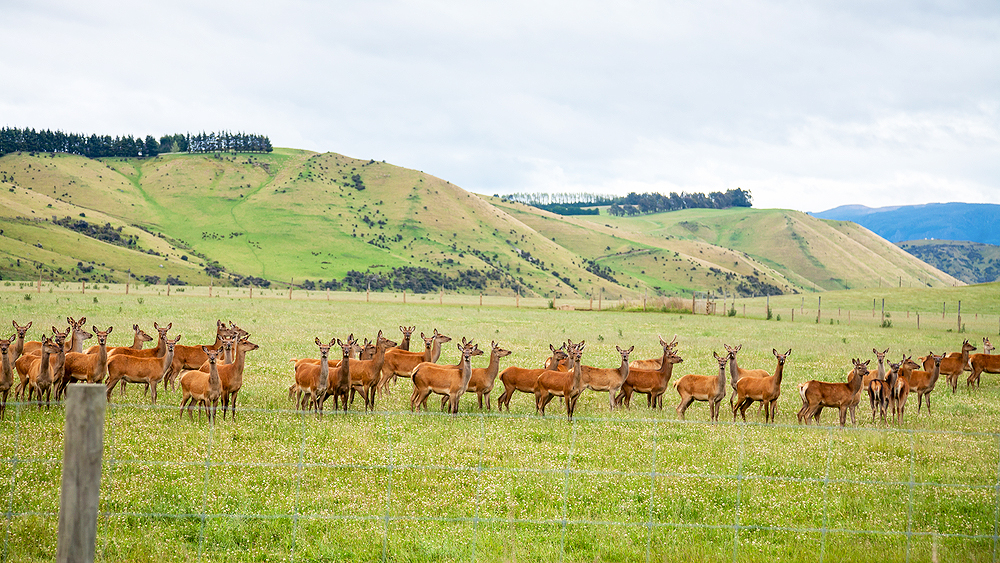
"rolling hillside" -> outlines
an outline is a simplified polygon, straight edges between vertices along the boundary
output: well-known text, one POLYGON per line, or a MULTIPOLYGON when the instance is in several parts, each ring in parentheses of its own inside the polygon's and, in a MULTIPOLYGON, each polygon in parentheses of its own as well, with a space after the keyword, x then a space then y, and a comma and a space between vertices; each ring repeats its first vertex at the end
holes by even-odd
POLYGON ((5 279, 53 278, 67 280, 124 281, 127 271, 150 282, 171 279, 178 283, 338 284, 346 280, 355 287, 419 287, 424 292, 443 285, 449 290, 549 296, 585 295, 601 287, 609 295, 669 294, 694 290, 757 294, 876 286, 880 277, 907 285, 945 286, 960 283, 853 224, 822 221, 800 213, 780 210, 694 210, 628 218, 606 216, 566 218, 529 207, 472 194, 444 180, 382 162, 280 148, 269 154, 169 154, 147 159, 94 159, 62 154, 9 154, 0 159, 0 275, 5 279), (91 238, 97 229, 109 240, 91 238))
POLYGON ((898 245, 909 253, 967 283, 974 284, 991 282, 1000 280, 1000 246, 962 241, 930 240, 903 241, 898 245))

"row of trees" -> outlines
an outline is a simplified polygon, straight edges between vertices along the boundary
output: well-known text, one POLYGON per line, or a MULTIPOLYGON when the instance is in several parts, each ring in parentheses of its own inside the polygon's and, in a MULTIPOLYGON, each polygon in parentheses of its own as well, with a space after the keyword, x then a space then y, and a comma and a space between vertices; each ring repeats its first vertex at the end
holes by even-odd
POLYGON ((59 131, 11 128, 0 128, 0 155, 16 152, 55 152, 81 155, 89 158, 110 157, 152 157, 164 152, 269 152, 273 150, 268 137, 263 135, 225 132, 219 133, 182 134, 166 135, 157 140, 149 134, 144 138, 128 136, 86 135, 59 131))
POLYGON ((693 208, 704 208, 721 209, 733 207, 752 207, 752 197, 749 191, 737 188, 722 192, 700 193, 672 192, 668 195, 653 192, 640 194, 634 192, 622 197, 616 197, 591 194, 532 194, 518 193, 502 197, 507 201, 515 201, 564 215, 597 214, 596 206, 609 206, 608 213, 615 216, 645 214, 693 208))

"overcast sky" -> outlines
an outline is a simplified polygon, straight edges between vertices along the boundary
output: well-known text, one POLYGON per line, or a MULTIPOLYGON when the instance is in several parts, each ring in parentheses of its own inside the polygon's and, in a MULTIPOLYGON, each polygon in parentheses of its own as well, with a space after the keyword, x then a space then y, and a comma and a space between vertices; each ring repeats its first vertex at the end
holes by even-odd
POLYGON ((400 2, 367 0, 355 2, 69 2, 0 0, 0 125, 115 135, 231 130, 267 134, 275 146, 335 152, 421 170, 478 193, 546 192, 719 191, 740 187, 752 191, 755 206, 818 211, 845 204, 876 206, 952 201, 1000 203, 1000 1, 805 1, 497 2, 400 2))

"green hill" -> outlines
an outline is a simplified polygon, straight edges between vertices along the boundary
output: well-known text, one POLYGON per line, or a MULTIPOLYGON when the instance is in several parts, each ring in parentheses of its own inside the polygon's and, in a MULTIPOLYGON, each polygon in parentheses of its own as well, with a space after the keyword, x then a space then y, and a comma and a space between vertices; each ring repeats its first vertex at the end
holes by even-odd
POLYGON ((929 239, 901 242, 897 244, 903 249, 923 261, 965 282, 974 284, 992 282, 1000 279, 1000 246, 975 242, 938 240, 929 239))
POLYGON ((382 162, 280 148, 269 154, 169 154, 147 159, 93 159, 65 154, 15 153, 0 158, 0 276, 6 279, 54 278, 63 280, 124 281, 127 271, 153 282, 171 279, 186 283, 322 283, 350 278, 355 285, 407 279, 431 279, 421 290, 448 284, 449 290, 551 296, 585 295, 601 287, 607 294, 627 296, 700 290, 753 294, 865 287, 900 279, 903 284, 952 285, 958 282, 854 224, 822 221, 797 212, 777 210, 693 210, 627 218, 602 216, 562 217, 534 208, 472 194, 444 180, 382 162))

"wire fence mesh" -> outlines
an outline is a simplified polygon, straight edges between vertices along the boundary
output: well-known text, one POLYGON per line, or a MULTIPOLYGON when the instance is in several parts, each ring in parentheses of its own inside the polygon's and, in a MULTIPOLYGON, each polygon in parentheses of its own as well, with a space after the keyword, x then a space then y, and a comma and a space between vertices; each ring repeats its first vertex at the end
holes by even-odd
MULTIPOLYGON (((965 558, 997 561, 1000 514, 1000 434, 888 428, 772 425, 668 420, 641 415, 565 418, 487 413, 458 415, 400 412, 306 414, 290 410, 243 409, 236 421, 178 420, 176 407, 108 404, 96 560, 284 560, 349 559, 390 561, 442 559, 467 561, 505 559, 660 561, 697 554, 699 560, 740 561, 774 555, 783 560, 916 560, 965 558)), ((61 407, 46 412, 26 403, 11 403, 3 425, 2 462, 7 484, 3 561, 44 560, 54 554, 61 458, 61 407)))

